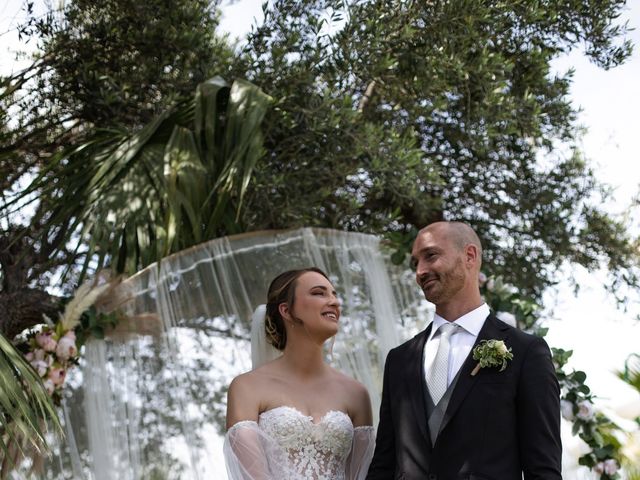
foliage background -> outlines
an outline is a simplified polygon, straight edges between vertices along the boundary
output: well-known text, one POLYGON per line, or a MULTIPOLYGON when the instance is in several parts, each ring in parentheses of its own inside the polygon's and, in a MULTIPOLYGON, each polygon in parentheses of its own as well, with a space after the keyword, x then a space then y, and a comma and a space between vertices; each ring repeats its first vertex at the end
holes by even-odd
MULTIPOLYGON (((271 118, 276 126, 274 137, 267 140, 272 142, 273 150, 279 153, 292 145, 303 143, 309 143, 309 149, 301 152, 296 151, 284 152, 293 156, 297 155, 307 161, 303 168, 308 168, 315 172, 314 167, 318 169, 315 179, 320 179, 328 185, 336 179, 327 175, 326 171, 338 172, 345 166, 338 161, 331 165, 323 163, 326 157, 326 152, 332 152, 333 158, 340 158, 341 154, 348 158, 350 153, 359 149, 365 149, 371 143, 379 142, 383 136, 380 131, 372 127, 360 130, 357 119, 345 114, 345 110, 353 110, 353 104, 349 104, 347 108, 332 95, 305 95, 305 88, 300 88, 298 95, 295 95, 299 88, 309 85, 309 80, 304 74, 308 71, 303 64, 300 68, 287 71, 287 77, 278 79, 270 78, 268 68, 262 71, 256 66, 253 78, 263 80, 268 85, 270 80, 275 85, 279 85, 283 91, 290 90, 294 95, 283 98, 279 106, 281 112, 292 105, 305 105, 302 114, 296 118, 271 118), (326 115, 332 113, 342 121, 346 120, 353 130, 333 128, 318 120, 326 115), (301 141, 307 127, 314 129, 319 133, 319 143, 301 141), (358 133, 361 143, 350 143, 351 137, 347 134, 358 133), (290 139, 290 143, 282 142, 283 131, 290 139), (333 139, 335 143, 326 142, 326 139, 333 139), (345 152, 345 148, 352 149, 345 152)), ((304 176, 300 173, 300 167, 296 168, 293 164, 285 165, 283 171, 271 170, 265 166, 263 170, 259 172, 262 178, 256 186, 256 190, 252 199, 254 208, 247 210, 247 216, 245 220, 249 224, 257 226, 277 226, 296 225, 314 221, 326 223, 343 228, 360 228, 363 220, 366 224, 382 231, 387 227, 390 211, 386 211, 381 215, 371 215, 366 212, 368 205, 351 205, 345 198, 339 199, 329 209, 317 210, 313 208, 307 209, 302 214, 299 208, 300 202, 292 199, 308 198, 309 205, 316 205, 319 198, 325 198, 327 193, 332 188, 322 189, 313 189, 306 185, 304 176), (273 201, 282 208, 282 217, 274 218, 271 212, 262 211, 260 207, 267 201, 273 201), (347 224, 340 223, 345 218, 349 220, 347 224), (283 181, 284 177, 291 180, 283 181)), ((538 294, 542 293, 542 284, 552 284, 567 273, 555 268, 565 266, 564 257, 544 257, 550 253, 540 246, 540 262, 550 261, 552 266, 549 270, 537 269, 533 263, 526 275, 520 278, 525 289, 529 290, 538 294), (538 273, 546 279, 541 283, 537 283, 541 279, 535 278, 538 273)), ((394 193, 385 191, 380 185, 396 185, 395 192, 404 192, 407 184, 403 183, 406 178, 385 177, 385 182, 371 186, 357 178, 353 179, 348 186, 356 192, 366 192, 372 194, 370 198, 373 203, 383 203, 388 196, 394 193)), ((595 231, 595 236, 587 237, 594 249, 573 252, 578 259, 593 267, 599 266, 601 260, 606 259, 598 254, 598 243, 607 243, 608 239, 597 235, 606 234, 606 228, 595 231)), ((390 162, 401 149, 393 138, 396 150, 389 150, 387 157, 381 155, 380 172, 395 173, 389 169, 390 162)), ((512 265, 514 271, 522 270, 514 258, 505 257, 501 259, 498 253, 493 259, 498 270, 502 267, 512 265)), ((414 218, 423 218, 433 212, 429 210, 433 205, 426 201, 423 206, 427 209, 421 212, 415 212, 410 208, 405 208, 401 214, 408 218, 407 212, 418 216, 414 218)), ((549 211, 544 209, 536 212, 534 208, 531 212, 533 222, 549 220, 549 211)), ((388 117, 398 121, 391 113, 383 111, 370 113, 370 117, 388 117)), ((598 275, 597 284, 612 285, 611 277, 604 275, 598 275)), ((566 325, 569 316, 573 316, 574 312, 570 311, 565 313, 558 311, 557 315, 566 325)), ((571 338, 571 333, 563 334, 564 341, 559 339, 559 346, 569 348, 573 345, 567 345, 567 339, 571 338)), ((233 67, 231 71, 236 72, 246 72, 250 70, 246 65, 240 64, 233 67)), ((564 327, 564 332, 574 332, 585 327, 574 324, 570 327, 564 327)), ((559 224, 545 224, 545 228, 550 228, 550 238, 552 238, 559 224)), ((564 177, 560 175, 556 177, 556 187, 561 189, 567 186, 562 184, 564 177)), ((287 50, 280 50, 281 59, 276 55, 276 59, 282 62, 287 62, 287 50)), ((506 242, 510 246, 508 236, 496 235, 495 238, 506 242)), ((368 72, 374 67, 363 62, 362 68, 364 72, 368 72)), ((398 138, 405 142, 405 146, 410 145, 410 137, 400 136, 398 138)), ((41 278, 41 284, 46 284, 52 276, 48 274, 41 278)), ((308 53, 311 60, 319 53, 312 48, 308 53)), ((598 313, 597 317, 608 318, 612 317, 608 313, 598 313)), ((570 291, 562 287, 561 295, 563 299, 570 291)), ((598 329, 598 322, 593 327, 589 324, 589 332, 598 329)), ((612 202, 612 197, 603 197, 603 203, 612 202)), ((573 168, 582 168, 577 157, 578 163, 571 164, 573 168)), ((597 170, 595 178, 599 180, 604 176, 597 170)), ((591 274, 587 273, 580 278, 591 280, 591 274)), ((391 197, 395 200, 406 207, 401 198, 391 197)), ((406 161, 414 161, 414 157, 407 155, 406 161)), ((394 99, 392 91, 389 95, 390 103, 394 99)), ((360 92, 361 94, 367 82, 363 82, 360 92)), ((465 152, 460 152, 460 159, 464 159, 465 152)), ((429 179, 432 170, 424 173, 429 179)), ((602 160, 606 165, 609 161, 608 157, 602 160)), ((31 277, 30 281, 38 280, 39 277, 31 277)), ((428 88, 436 88, 438 85, 429 85, 428 88)), ((409 136, 413 133, 408 130, 405 134, 409 136)), ((370 2, 374 7, 379 6, 374 2, 370 2)), ((595 223, 605 228, 604 223, 595 223)), ((614 69, 606 75, 616 73, 614 69)), ((634 98, 628 98, 626 102, 631 102, 634 98)), ((552 298, 554 293, 548 294, 548 298, 552 298)), ((454 203, 455 198, 451 198, 449 202, 454 203)), ((616 293, 624 291, 616 288, 616 293)), ((457 132, 464 135, 470 132, 457 132)), ((593 217, 599 222, 603 219, 593 217)), ((623 339, 630 336, 622 334, 623 339)), ((488 92, 477 92, 482 95, 488 92)), ((105 98, 109 98, 108 90, 105 98)), ((404 95, 403 91, 396 95, 404 95)), ((404 118, 400 114, 400 122, 404 118)), ((617 260, 625 260, 620 256, 617 260)), ((590 374, 592 370, 585 368, 590 374)), ((535 192, 541 195, 545 192, 535 192)), ((399 226, 394 222, 393 227, 399 226)), ((437 181, 432 184, 438 186, 437 181)), ((352 164, 346 167, 353 168, 352 164)), ((614 307, 610 306, 607 312, 614 307)), ((356 94, 354 101, 358 99, 356 94)), ((550 334, 553 335, 553 327, 550 334)), ((404 228, 400 227, 401 233, 404 228)), ((553 206, 544 205, 549 208, 553 206)))

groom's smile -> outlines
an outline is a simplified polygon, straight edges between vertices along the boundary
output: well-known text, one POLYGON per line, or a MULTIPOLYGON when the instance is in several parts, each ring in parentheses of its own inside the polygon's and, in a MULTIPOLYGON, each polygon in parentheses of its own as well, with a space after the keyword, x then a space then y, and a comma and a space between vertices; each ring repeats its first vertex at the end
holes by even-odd
POLYGON ((438 280, 438 275, 434 275, 429 277, 421 279, 419 282, 421 287, 423 291, 427 290, 435 285, 435 284, 438 280))

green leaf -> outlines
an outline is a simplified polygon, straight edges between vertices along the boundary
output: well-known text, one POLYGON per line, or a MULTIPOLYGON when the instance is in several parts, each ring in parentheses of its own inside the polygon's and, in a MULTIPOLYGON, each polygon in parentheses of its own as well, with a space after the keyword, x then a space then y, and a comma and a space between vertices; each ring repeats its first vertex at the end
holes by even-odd
POLYGON ((575 371, 573 375, 574 382, 575 381, 579 383, 584 383, 586 380, 587 376, 585 372, 581 371, 575 371))
POLYGON ((63 434, 54 406, 41 381, 36 373, 26 361, 20 352, 16 350, 7 339, 0 334, 0 430, 5 433, 0 436, 0 448, 7 454, 8 443, 18 446, 20 451, 24 453, 23 442, 41 453, 45 452, 48 448, 45 435, 47 428, 57 434, 63 434))
POLYGON ((105 336, 104 331, 102 327, 95 327, 90 329, 91 336, 95 338, 100 340, 104 339, 105 336))

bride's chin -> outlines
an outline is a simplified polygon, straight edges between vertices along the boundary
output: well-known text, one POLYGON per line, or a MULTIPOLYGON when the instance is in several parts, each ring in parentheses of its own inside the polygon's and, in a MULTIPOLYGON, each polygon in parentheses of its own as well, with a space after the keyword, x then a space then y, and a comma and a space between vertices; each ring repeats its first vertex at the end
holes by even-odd
POLYGON ((335 331, 325 332, 323 336, 321 337, 323 338, 322 342, 323 344, 328 342, 332 340, 332 338, 334 338, 338 332, 337 329, 335 331))

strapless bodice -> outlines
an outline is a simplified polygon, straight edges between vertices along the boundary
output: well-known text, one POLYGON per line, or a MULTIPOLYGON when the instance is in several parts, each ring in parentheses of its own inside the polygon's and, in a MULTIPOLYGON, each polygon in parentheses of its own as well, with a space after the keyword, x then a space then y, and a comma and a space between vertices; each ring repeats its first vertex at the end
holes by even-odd
POLYGON ((309 416, 292 407, 282 406, 264 412, 260 414, 258 423, 261 429, 277 443, 285 452, 297 478, 301 478, 317 480, 341 480, 345 478, 345 464, 351 449, 354 432, 354 428, 350 418, 346 413, 339 411, 330 411, 323 415, 317 423, 309 416))

